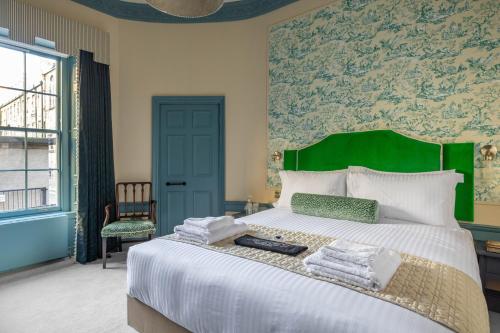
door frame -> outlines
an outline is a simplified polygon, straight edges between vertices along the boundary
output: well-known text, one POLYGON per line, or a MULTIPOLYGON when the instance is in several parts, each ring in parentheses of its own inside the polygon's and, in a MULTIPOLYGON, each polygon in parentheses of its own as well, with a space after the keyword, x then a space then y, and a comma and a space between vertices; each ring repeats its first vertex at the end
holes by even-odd
POLYGON ((153 200, 157 200, 157 207, 156 211, 157 215, 157 234, 162 235, 161 222, 161 203, 159 199, 160 191, 159 177, 160 165, 160 106, 166 104, 212 104, 218 106, 219 114, 219 136, 218 140, 219 144, 219 168, 218 172, 219 180, 218 184, 220 196, 218 204, 220 214, 224 214, 225 190, 225 96, 153 96, 152 99, 152 187, 153 200))

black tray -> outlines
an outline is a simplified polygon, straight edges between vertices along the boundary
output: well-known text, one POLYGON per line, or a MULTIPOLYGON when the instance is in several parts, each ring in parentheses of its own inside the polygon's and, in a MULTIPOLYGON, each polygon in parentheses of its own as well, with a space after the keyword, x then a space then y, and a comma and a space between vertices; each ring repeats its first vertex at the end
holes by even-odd
POLYGON ((254 248, 288 255, 295 256, 308 249, 308 247, 306 246, 295 245, 261 238, 256 237, 249 235, 244 235, 234 240, 236 245, 254 248))

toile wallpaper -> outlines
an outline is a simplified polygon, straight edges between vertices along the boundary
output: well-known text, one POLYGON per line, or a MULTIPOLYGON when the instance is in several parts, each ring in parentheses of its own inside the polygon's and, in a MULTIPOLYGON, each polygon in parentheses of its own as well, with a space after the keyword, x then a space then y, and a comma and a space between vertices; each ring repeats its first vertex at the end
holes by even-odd
MULTIPOLYGON (((500 202, 500 155, 492 162, 483 162, 478 148, 490 142, 500 148, 500 3, 496 0, 343 0, 271 27, 269 34, 268 126, 269 152, 300 148, 318 141, 332 133, 380 129, 391 129, 415 138, 435 142, 475 142, 477 149, 475 165, 476 201, 500 202)), ((279 186, 278 170, 281 165, 268 161, 268 186, 279 186)))

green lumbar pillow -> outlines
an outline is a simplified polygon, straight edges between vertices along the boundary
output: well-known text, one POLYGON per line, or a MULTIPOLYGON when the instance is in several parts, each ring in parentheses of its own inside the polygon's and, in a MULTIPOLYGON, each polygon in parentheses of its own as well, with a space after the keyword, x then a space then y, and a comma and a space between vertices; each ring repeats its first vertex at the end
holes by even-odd
POLYGON ((296 193, 292 195, 291 203, 292 211, 299 214, 315 216, 342 220, 346 220, 367 223, 378 223, 379 219, 379 206, 377 201, 373 200, 349 197, 325 195, 302 193, 296 193))

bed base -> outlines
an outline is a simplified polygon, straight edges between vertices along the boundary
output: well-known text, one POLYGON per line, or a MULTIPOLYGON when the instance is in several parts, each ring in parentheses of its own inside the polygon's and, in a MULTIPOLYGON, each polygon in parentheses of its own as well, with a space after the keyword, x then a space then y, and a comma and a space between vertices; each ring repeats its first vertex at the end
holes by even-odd
POLYGON ((170 320, 157 311, 133 297, 127 295, 127 319, 128 325, 132 327, 141 333, 190 333, 188 330, 170 320))

